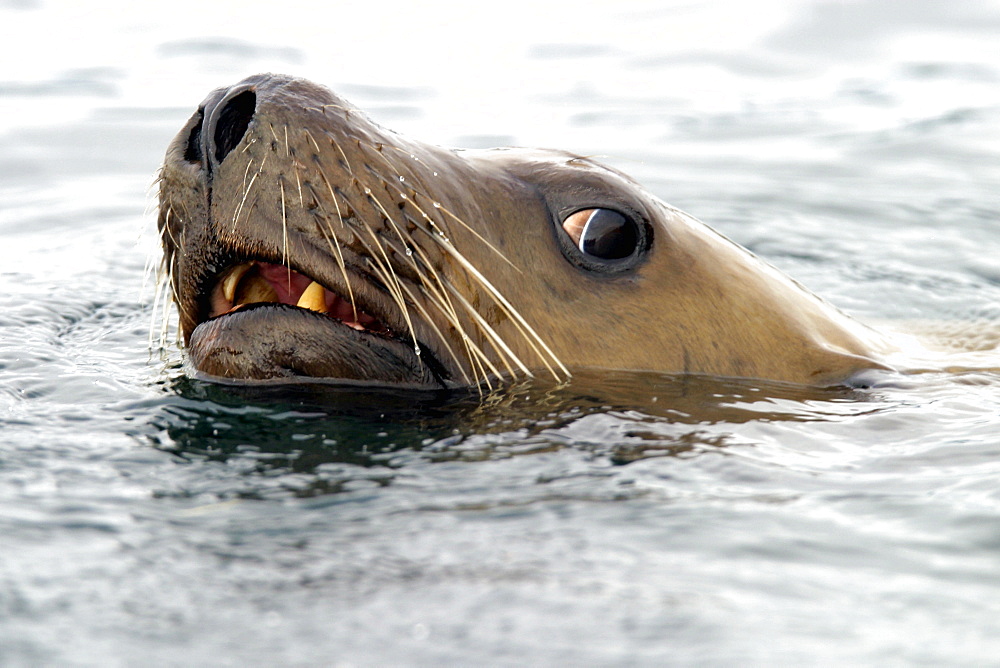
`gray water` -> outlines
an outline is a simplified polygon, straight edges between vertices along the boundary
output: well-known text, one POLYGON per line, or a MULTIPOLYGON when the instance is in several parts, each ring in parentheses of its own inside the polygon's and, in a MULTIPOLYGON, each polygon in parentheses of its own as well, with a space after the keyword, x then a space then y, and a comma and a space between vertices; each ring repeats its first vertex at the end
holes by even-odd
POLYGON ((1000 663, 1000 198, 1000 5, 995 2, 683 2, 442 4, 362 3, 316 10, 311 3, 137 3, 0 0, 0 581, 0 665, 983 665, 1000 663), (929 337, 943 350, 918 373, 869 391, 813 391, 774 385, 641 374, 579 375, 568 388, 531 382, 488 397, 344 391, 329 387, 250 391, 214 386, 188 377, 176 344, 161 350, 147 265, 157 263, 152 184, 167 143, 208 91, 259 71, 289 72, 325 82, 393 129, 446 146, 542 145, 602 156, 671 203, 707 221, 864 322, 929 337))

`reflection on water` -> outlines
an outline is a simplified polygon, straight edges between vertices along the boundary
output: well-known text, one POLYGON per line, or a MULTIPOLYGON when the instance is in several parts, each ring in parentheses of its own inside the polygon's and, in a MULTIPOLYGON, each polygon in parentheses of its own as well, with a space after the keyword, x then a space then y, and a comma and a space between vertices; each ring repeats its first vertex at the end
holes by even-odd
MULTIPOLYGON (((598 460, 620 465, 655 456, 693 456, 704 451, 717 451, 733 439, 732 426, 748 422, 811 422, 875 413, 884 408, 866 391, 843 388, 815 389, 780 384, 655 374, 583 372, 566 386, 532 380, 483 394, 476 391, 392 391, 308 382, 297 386, 222 386, 181 377, 170 383, 175 397, 160 405, 139 437, 187 461, 242 461, 243 472, 255 474, 235 494, 255 499, 254 485, 260 482, 271 496, 277 488, 265 478, 295 472, 293 493, 302 496, 344 491, 353 479, 372 480, 372 468, 381 469, 377 479, 388 486, 396 470, 428 463, 485 461, 575 448, 598 460), (350 464, 336 469, 336 480, 329 475, 331 464, 350 464)), ((212 492, 224 498, 235 491, 219 488, 212 492)))
POLYGON ((1000 653, 997 565, 1000 560, 1000 381, 996 354, 1000 317, 1000 105, 1000 9, 993 2, 688 2, 427 4, 339 5, 176 2, 166 6, 0 0, 0 268, 0 665, 218 664, 344 665, 991 664, 1000 653), (184 375, 177 347, 150 353, 149 308, 138 299, 145 264, 157 252, 156 234, 139 231, 164 148, 208 91, 260 71, 290 72, 329 84, 392 129, 443 145, 480 146, 495 142, 558 147, 605 158, 670 202, 713 224, 856 317, 922 341, 906 357, 922 371, 860 390, 826 390, 646 374, 580 374, 566 387, 535 381, 490 394, 376 392, 314 384, 282 389, 219 387, 184 375))

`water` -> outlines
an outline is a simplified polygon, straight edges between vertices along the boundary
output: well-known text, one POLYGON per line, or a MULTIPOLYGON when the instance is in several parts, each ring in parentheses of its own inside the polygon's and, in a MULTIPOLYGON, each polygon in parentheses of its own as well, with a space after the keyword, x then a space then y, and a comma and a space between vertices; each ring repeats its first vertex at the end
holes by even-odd
POLYGON ((494 7, 399 5, 312 10, 309 3, 176 3, 160 6, 6 0, 0 3, 0 293, 0 664, 7 665, 499 665, 994 664, 1000 654, 1000 363, 1000 197, 1000 5, 994 2, 641 3, 507 3, 494 7), (150 188, 166 144, 209 90, 265 70, 299 73, 332 86, 394 130, 446 145, 540 144, 604 156, 672 203, 709 222, 865 322, 933 338, 946 355, 900 383, 861 393, 637 374, 581 374, 569 388, 533 382, 487 398, 314 389, 254 391, 217 387, 185 377, 177 348, 150 352, 152 292, 142 279, 156 248, 150 188))

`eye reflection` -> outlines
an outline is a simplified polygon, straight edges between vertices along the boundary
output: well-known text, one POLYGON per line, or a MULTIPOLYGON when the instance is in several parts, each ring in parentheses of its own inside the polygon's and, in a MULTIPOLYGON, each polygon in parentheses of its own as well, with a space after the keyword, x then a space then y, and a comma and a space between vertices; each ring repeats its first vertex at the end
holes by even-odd
POLYGON ((595 208, 577 211, 566 218, 563 222, 563 229, 581 252, 589 256, 605 260, 614 260, 626 258, 635 252, 639 239, 638 229, 635 222, 621 213, 610 209, 595 208))

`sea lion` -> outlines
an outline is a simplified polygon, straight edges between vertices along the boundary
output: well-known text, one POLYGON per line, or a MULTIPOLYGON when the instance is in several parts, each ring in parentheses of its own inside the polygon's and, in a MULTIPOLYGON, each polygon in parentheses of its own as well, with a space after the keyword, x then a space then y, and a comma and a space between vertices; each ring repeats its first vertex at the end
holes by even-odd
POLYGON ((170 285, 191 363, 204 374, 225 379, 291 381, 307 377, 430 388, 480 385, 544 372, 562 380, 579 368, 639 370, 776 380, 816 387, 848 383, 863 369, 881 368, 878 337, 731 241, 647 192, 627 176, 586 157, 555 150, 452 150, 417 142, 380 127, 328 89, 298 78, 264 73, 211 93, 170 145, 160 177, 159 221, 170 285))

